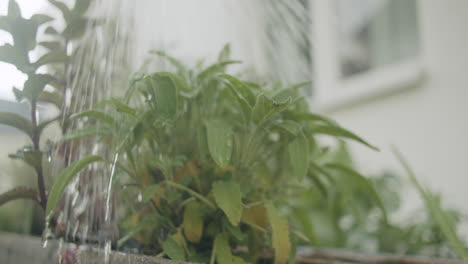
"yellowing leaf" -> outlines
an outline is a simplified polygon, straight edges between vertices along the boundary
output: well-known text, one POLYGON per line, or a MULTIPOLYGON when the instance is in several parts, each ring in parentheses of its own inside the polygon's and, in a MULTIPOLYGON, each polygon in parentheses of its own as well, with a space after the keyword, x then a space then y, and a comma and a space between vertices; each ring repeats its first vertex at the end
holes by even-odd
POLYGON ((218 181, 213 184, 213 192, 216 203, 218 207, 222 209, 227 216, 232 225, 237 226, 239 223, 242 215, 242 211, 241 190, 239 184, 231 181, 230 182, 218 181))
POLYGON ((275 254, 275 264, 285 264, 288 260, 290 254, 291 248, 291 244, 289 236, 289 226, 287 220, 280 215, 272 203, 268 203, 266 207, 268 216, 270 223, 272 231, 272 246, 274 250, 275 254))
POLYGON ((244 210, 242 218, 242 221, 246 223, 254 224, 263 228, 267 228, 267 219, 265 207, 261 206, 254 206, 256 207, 249 208, 244 210))
POLYGON ((202 236, 203 230, 203 218, 201 212, 201 206, 198 202, 194 201, 186 205, 185 207, 183 221, 183 225, 184 233, 186 237, 190 242, 197 243, 199 242, 202 236))

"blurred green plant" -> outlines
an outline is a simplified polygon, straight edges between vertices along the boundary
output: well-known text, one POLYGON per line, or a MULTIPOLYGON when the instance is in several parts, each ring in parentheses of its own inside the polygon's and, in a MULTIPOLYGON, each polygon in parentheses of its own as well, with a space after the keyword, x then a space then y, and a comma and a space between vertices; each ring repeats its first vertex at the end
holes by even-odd
POLYGON ((44 157, 49 155, 55 144, 49 141, 41 146, 41 140, 44 129, 59 119, 62 132, 66 132, 68 124, 68 117, 63 114, 65 97, 68 82, 74 78, 67 76, 67 70, 74 55, 67 54, 67 49, 69 42, 81 37, 88 23, 85 13, 90 4, 90 0, 78 0, 71 10, 63 1, 50 0, 49 3, 59 9, 65 21, 65 25, 62 31, 57 30, 55 26, 50 23, 57 20, 45 14, 34 14, 28 19, 24 18, 16 1, 10 0, 8 4, 8 15, 0 17, 0 28, 11 34, 14 43, 0 46, 0 61, 12 64, 20 71, 27 75, 27 79, 24 83, 23 89, 12 88, 18 102, 27 101, 30 106, 30 118, 28 119, 14 113, 4 112, 0 113, 0 124, 11 126, 30 136, 31 144, 23 147, 14 154, 9 155, 10 158, 22 160, 34 169, 37 177, 37 187, 23 186, 15 188, 0 195, 0 205, 16 199, 27 199, 32 200, 45 210, 47 205, 48 196, 46 188, 45 175, 43 164, 44 157), (45 103, 50 104, 59 109, 59 115, 49 120, 40 121, 37 109, 39 105, 45 103), (40 51, 46 49, 44 54, 34 61, 30 60, 30 51, 35 50, 40 51), (45 27, 43 33, 49 37, 47 41, 38 41, 37 32, 45 27), (45 67, 47 73, 43 73, 45 67))

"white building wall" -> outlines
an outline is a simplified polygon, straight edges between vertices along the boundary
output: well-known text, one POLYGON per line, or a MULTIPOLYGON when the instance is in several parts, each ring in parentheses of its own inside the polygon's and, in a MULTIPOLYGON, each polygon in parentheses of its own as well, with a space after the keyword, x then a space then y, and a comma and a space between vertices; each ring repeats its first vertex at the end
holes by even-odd
MULTIPOLYGON (((435 190, 442 192, 444 201, 468 212, 468 13, 468 1, 462 0, 440 1, 436 0, 419 1, 422 50, 425 76, 417 86, 393 95, 364 102, 332 112, 327 112, 341 124, 367 139, 372 143, 381 147, 381 153, 375 153, 362 147, 353 144, 353 150, 360 165, 368 172, 376 172, 384 168, 401 168, 390 150, 390 144, 396 145, 407 158, 421 182, 426 183, 435 190)), ((416 197, 412 197, 404 203, 413 205, 416 197)))

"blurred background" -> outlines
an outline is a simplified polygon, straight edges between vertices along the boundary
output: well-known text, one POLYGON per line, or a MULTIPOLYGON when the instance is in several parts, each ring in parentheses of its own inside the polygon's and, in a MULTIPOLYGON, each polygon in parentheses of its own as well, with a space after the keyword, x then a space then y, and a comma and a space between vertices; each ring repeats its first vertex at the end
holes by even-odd
MULTIPOLYGON (((443 195, 444 203, 468 213, 468 117, 468 88, 467 84, 468 54, 468 1, 464 0, 344 0, 324 1, 320 0, 286 1, 249 0, 143 1, 118 5, 119 1, 103 1, 103 6, 110 5, 129 15, 121 20, 133 26, 134 30, 127 32, 132 38, 132 68, 139 68, 149 49, 162 49, 175 56, 195 63, 201 58, 214 57, 224 44, 231 43, 234 58, 244 61, 243 68, 253 69, 260 78, 277 80, 287 83, 311 80, 313 84, 304 92, 309 96, 312 109, 329 116, 381 149, 378 153, 354 144, 350 145, 355 161, 366 175, 374 175, 388 169, 402 175, 402 170, 391 151, 390 145, 394 145, 407 157, 419 180, 443 195)), ((26 137, 12 129, 0 125, 0 192, 34 179, 32 171, 8 159, 7 155, 26 143, 26 137)), ((27 77, 13 66, 0 61, 0 110, 27 115, 28 107, 15 101, 11 86, 20 87, 27 77)), ((2 229, 29 232, 31 228, 27 221, 33 213, 31 203, 19 201, 0 208, 0 216, 4 215, 1 225, 2 229)), ((56 13, 45 0, 17 0, 26 18, 38 11, 56 13)), ((422 204, 417 194, 406 187, 401 215, 407 216, 422 204)), ((0 45, 11 42, 11 36, 0 30, 0 45)), ((6 15, 8 0, 0 0, 0 15, 6 15)), ((43 114, 47 116, 47 109, 43 109, 43 114)))

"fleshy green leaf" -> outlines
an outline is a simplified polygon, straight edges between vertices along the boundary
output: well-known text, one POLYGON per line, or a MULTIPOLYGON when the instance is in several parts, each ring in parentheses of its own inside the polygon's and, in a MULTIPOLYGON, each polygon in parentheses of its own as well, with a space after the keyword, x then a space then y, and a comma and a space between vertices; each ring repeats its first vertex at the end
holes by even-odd
POLYGON ((218 181, 213 184, 213 192, 216 203, 221 210, 225 213, 232 225, 237 226, 239 223, 242 216, 242 209, 241 190, 239 184, 231 181, 226 182, 224 181, 218 181))
POLYGON ((184 249, 178 245, 176 241, 172 238, 170 237, 164 241, 162 245, 164 252, 170 259, 180 261, 186 261, 184 249))
POLYGON ((176 84, 173 78, 168 74, 163 73, 159 73, 151 76, 151 80, 152 88, 154 92, 154 98, 156 105, 157 110, 164 116, 170 118, 174 118, 177 112, 177 91, 176 84))
POLYGON ((209 151, 213 159, 219 167, 223 168, 228 166, 230 161, 233 147, 233 143, 230 125, 226 122, 219 120, 212 120, 206 122, 207 134, 207 139, 209 151))
POLYGON ((298 181, 302 181, 306 175, 308 170, 309 152, 309 143, 305 135, 301 132, 288 146, 288 151, 290 160, 295 177, 298 181))
POLYGON ((60 119, 61 115, 57 116, 56 117, 42 122, 38 125, 37 129, 39 132, 39 133, 48 126, 54 122, 60 119))
POLYGON ((49 0, 50 3, 60 10, 64 18, 64 19, 68 21, 71 17, 71 11, 66 4, 60 1, 54 0, 49 0))
POLYGON ((187 240, 194 243, 198 243, 202 237, 203 231, 203 224, 202 207, 200 203, 196 201, 192 201, 185 206, 183 220, 183 228, 185 236, 187 240))
POLYGON ((33 22, 38 26, 51 21, 53 20, 53 18, 47 15, 41 14, 35 14, 31 16, 30 20, 33 22))
POLYGON ((107 104, 111 105, 119 112, 125 113, 134 116, 136 113, 136 109, 133 108, 129 106, 120 100, 115 98, 114 98, 100 102, 103 104, 107 104))
POLYGON ((15 113, 4 112, 0 112, 0 124, 2 124, 10 126, 18 129, 24 132, 28 135, 31 136, 33 131, 33 125, 31 121, 15 113))
POLYGON ((219 62, 224 61, 228 61, 230 58, 231 52, 231 48, 229 43, 227 44, 226 44, 220 52, 218 56, 218 60, 219 62))
POLYGON ((46 85, 50 83, 54 78, 53 76, 46 74, 30 74, 28 80, 24 83, 23 93, 25 97, 31 100, 36 100, 43 91, 46 85))
POLYGON ((68 61, 69 57, 62 51, 52 51, 44 55, 36 61, 33 65, 36 69, 43 65, 55 63, 64 63, 68 61))
POLYGON ((291 250, 291 243, 289 235, 289 226, 288 221, 279 214, 276 209, 272 203, 267 203, 266 208, 272 231, 272 246, 275 252, 275 264, 284 264, 288 261, 291 250))
POLYGON ((31 147, 24 147, 16 152, 15 154, 9 154, 9 157, 13 159, 18 159, 22 160, 32 167, 37 168, 41 166, 42 160, 42 154, 40 151, 36 151, 31 147))
POLYGON ((280 128, 285 131, 294 136, 298 136, 302 130, 302 128, 301 124, 291 120, 285 120, 280 123, 275 124, 275 126, 280 128))
POLYGON ((154 196, 158 190, 160 185, 154 184, 145 188, 145 189, 142 195, 142 200, 143 202, 147 202, 151 200, 154 196))
POLYGON ((49 218, 52 214, 62 196, 65 189, 72 179, 82 170, 91 164, 97 162, 103 161, 101 157, 97 156, 89 156, 77 161, 76 161, 71 164, 60 173, 55 180, 50 192, 47 203, 45 215, 49 218))
POLYGON ((73 9, 73 13, 76 15, 82 15, 88 10, 91 3, 91 0, 77 0, 76 2, 75 0, 75 5, 73 9))
POLYGON ((59 34, 57 30, 54 27, 50 26, 49 27, 48 26, 44 32, 45 34, 52 35, 57 35, 59 34))
POLYGON ((70 116, 70 119, 77 119, 81 118, 86 117, 101 121, 105 123, 105 124, 112 125, 115 123, 114 119, 109 115, 103 112, 95 110, 87 110, 89 111, 84 111, 70 116))
POLYGON ((255 95, 250 88, 246 85, 240 80, 233 76, 227 74, 223 74, 219 77, 225 79, 228 85, 229 83, 235 92, 237 96, 237 94, 238 94, 248 102, 249 106, 254 106, 256 100, 255 95))
POLYGON ((266 122, 272 119, 273 116, 281 112, 291 105, 292 99, 290 98, 282 102, 277 102, 269 98, 264 94, 258 94, 256 102, 253 108, 252 117, 252 121, 260 126, 266 122))
POLYGON ((363 144, 375 150, 379 151, 380 150, 376 147, 370 144, 355 134, 339 126, 335 125, 320 125, 313 128, 312 131, 313 134, 321 134, 339 137, 350 139, 354 140, 363 144))

